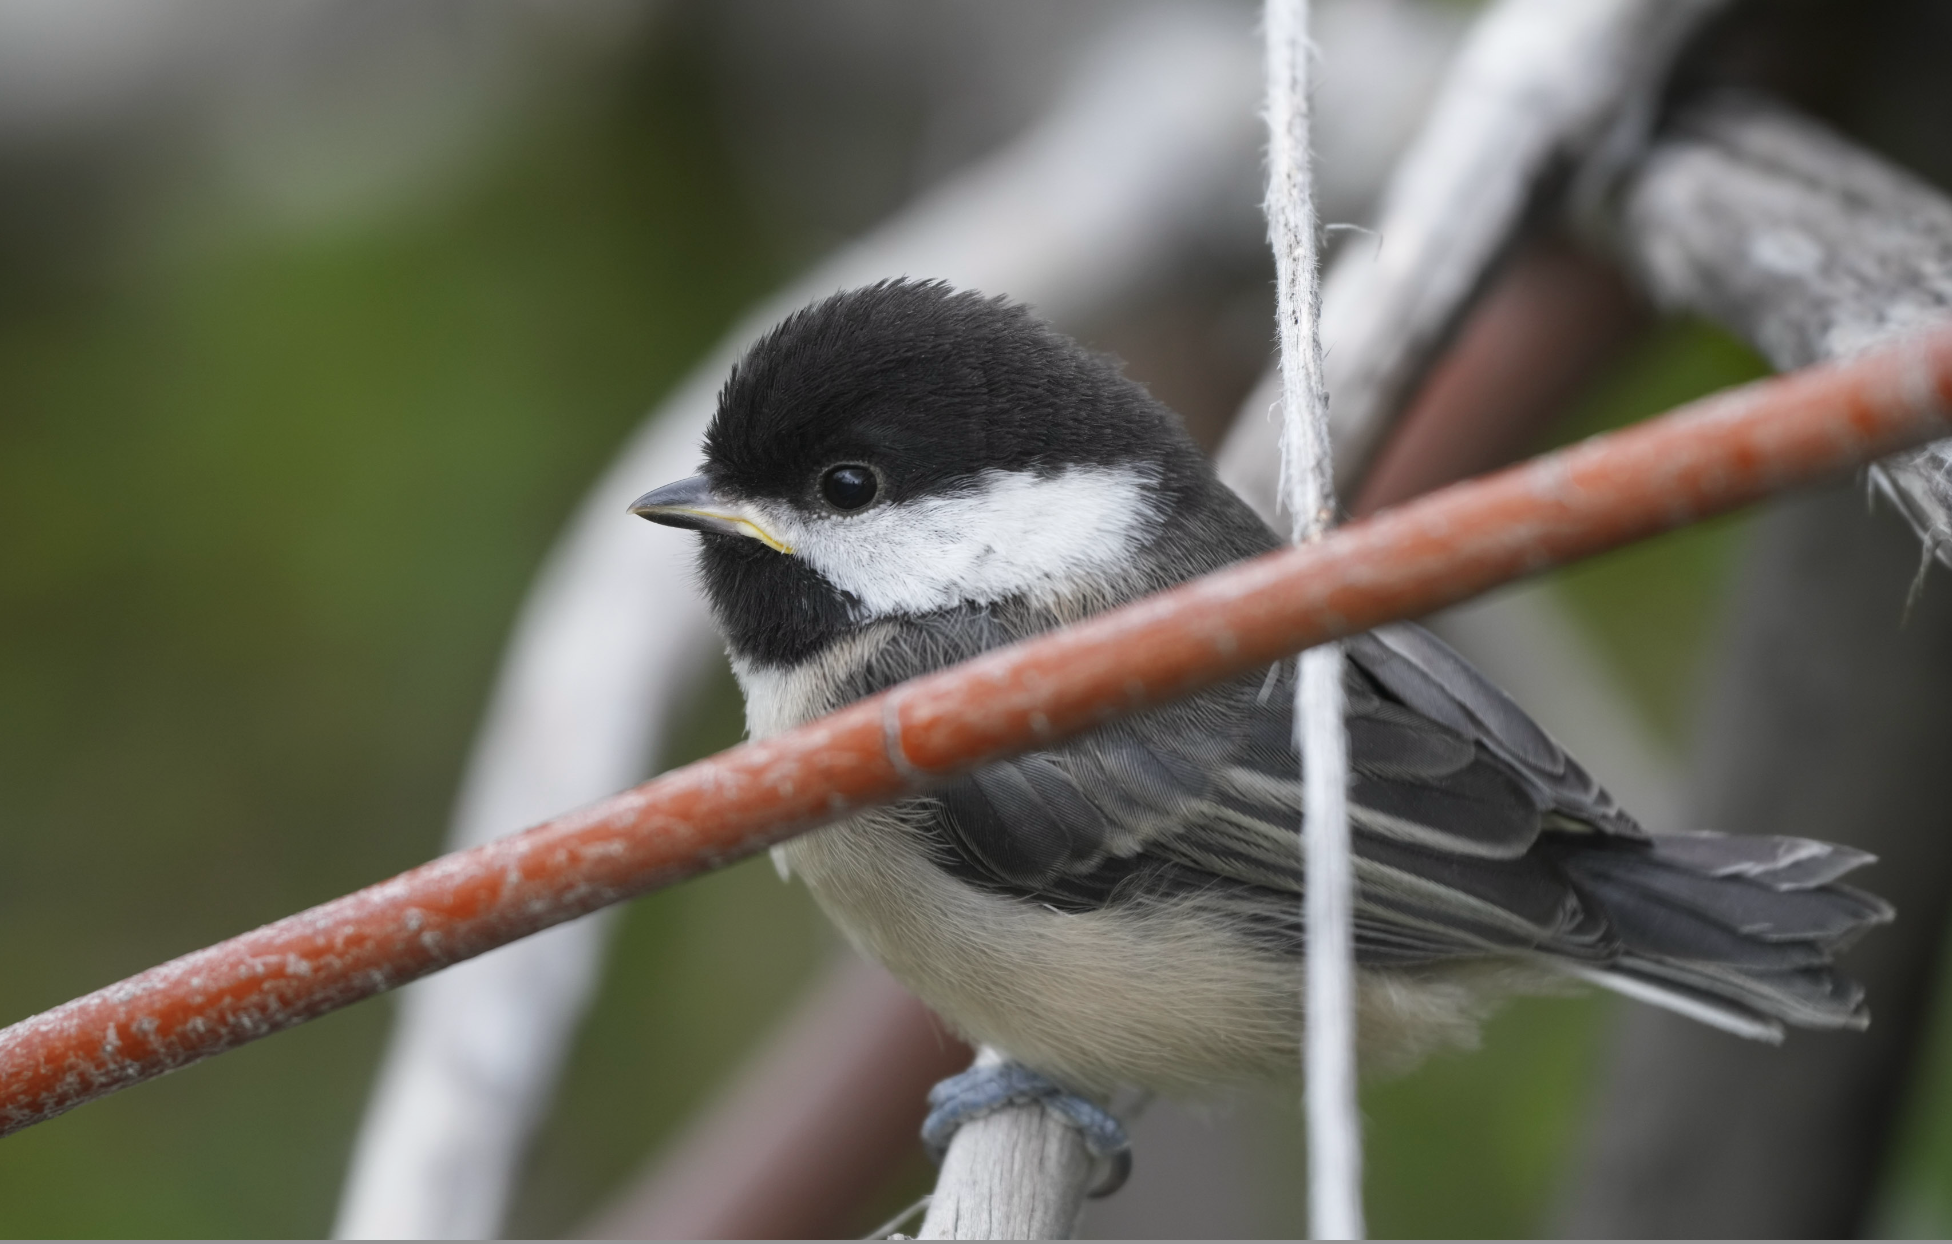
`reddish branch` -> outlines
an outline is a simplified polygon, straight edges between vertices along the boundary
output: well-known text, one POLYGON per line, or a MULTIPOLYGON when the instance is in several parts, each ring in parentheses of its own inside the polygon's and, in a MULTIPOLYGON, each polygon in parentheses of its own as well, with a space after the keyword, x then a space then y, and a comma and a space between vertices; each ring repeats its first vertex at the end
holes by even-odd
POLYGON ((740 746, 523 833, 433 861, 390 880, 158 967, 0 1032, 0 1133, 12 1132, 106 1094, 334 1010, 550 926, 732 861, 854 809, 899 798, 979 764, 1079 734, 1107 720, 1197 691, 1328 639, 1435 610, 1512 579, 1697 520, 1952 432, 1952 329, 1942 329, 1890 350, 1738 389, 1649 422, 1355 522, 1319 543, 1277 552, 1064 630, 903 685, 775 739, 740 746))

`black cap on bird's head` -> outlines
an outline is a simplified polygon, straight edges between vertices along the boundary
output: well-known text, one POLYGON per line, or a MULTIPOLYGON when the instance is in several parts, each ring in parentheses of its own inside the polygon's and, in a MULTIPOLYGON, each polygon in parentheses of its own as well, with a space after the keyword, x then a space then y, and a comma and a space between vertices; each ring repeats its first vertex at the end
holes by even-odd
POLYGON ((1061 591, 1081 576, 1106 575, 1135 552, 1182 492, 1210 482, 1211 474, 1174 414, 1122 374, 1115 360, 1087 351, 1016 304, 934 283, 901 280, 844 292, 793 314, 756 343, 727 378, 706 437, 702 474, 645 494, 631 509, 649 520, 703 531, 704 581, 736 655, 767 664, 791 663, 813 653, 848 628, 875 617, 924 613, 1036 591, 1061 591))
POLYGON ((806 490, 809 463, 858 458, 884 469, 887 500, 897 502, 951 486, 982 470, 1044 470, 1154 458, 1184 436, 1175 417, 1121 372, 1116 360, 1086 350, 1016 304, 932 282, 890 281, 828 298, 791 316, 754 345, 728 378, 706 438, 707 475, 745 494, 787 497, 806 490))

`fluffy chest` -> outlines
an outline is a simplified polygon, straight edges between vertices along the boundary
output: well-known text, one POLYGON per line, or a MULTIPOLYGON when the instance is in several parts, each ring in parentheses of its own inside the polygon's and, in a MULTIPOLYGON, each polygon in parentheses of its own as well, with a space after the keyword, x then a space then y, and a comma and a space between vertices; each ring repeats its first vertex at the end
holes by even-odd
POLYGON ((1217 1084, 1283 1074, 1293 1066, 1299 993, 1292 960, 1254 953, 1229 929, 1224 913, 1193 902, 1069 913, 964 884, 930 859, 924 825, 930 805, 918 802, 857 817, 795 840, 782 848, 785 862, 858 950, 881 963, 961 1034, 1087 1091, 1109 1092, 1126 1083, 1177 1094, 1196 1093, 1217 1084))
MULTIPOLYGON (((1166 1091, 1191 1092, 1221 1082, 1280 1073, 1292 1065, 1298 991, 1291 961, 1251 953, 1228 927, 1224 913, 1193 901, 1071 914, 967 885, 939 867, 931 855, 940 840, 927 831, 934 804, 919 800, 863 814, 774 848, 782 869, 806 884, 829 916, 859 950, 884 965, 960 1032, 1081 1087, 1106 1091, 1133 1082, 1166 1091)), ((734 665, 747 696, 749 730, 755 739, 777 734, 833 708, 831 688, 873 656, 886 636, 867 633, 797 670, 734 665)))

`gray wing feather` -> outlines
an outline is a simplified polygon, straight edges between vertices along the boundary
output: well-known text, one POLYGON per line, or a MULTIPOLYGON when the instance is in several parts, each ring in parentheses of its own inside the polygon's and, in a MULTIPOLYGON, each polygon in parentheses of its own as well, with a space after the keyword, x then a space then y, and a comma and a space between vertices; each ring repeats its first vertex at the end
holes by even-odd
POLYGON ((1422 627, 1404 623, 1382 627, 1346 642, 1351 659, 1406 706, 1480 743, 1510 766, 1514 775, 1532 785, 1541 799, 1578 821, 1607 832, 1640 837, 1643 832, 1598 783, 1501 690, 1452 649, 1422 627))
POLYGON ((1754 835, 1731 836, 1709 833, 1686 833, 1660 836, 1656 841, 1658 855, 1683 867, 1715 877, 1750 877, 1777 890, 1807 889, 1830 884, 1855 869, 1876 862, 1876 855, 1838 844, 1798 838, 1754 835))

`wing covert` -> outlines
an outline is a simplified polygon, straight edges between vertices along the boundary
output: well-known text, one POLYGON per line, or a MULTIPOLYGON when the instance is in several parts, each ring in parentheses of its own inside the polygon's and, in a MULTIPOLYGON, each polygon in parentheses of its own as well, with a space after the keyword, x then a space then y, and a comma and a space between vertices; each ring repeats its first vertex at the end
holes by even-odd
MULTIPOLYGON (((1416 627, 1397 627, 1351 644, 1347 689, 1351 755, 1351 816, 1358 858, 1358 952, 1365 962, 1412 962, 1536 946, 1598 962, 1617 949, 1613 936, 1540 840, 1569 820, 1638 837, 1637 826, 1520 709, 1454 653, 1416 627)), ((1295 663, 1290 659, 1269 672, 1112 726, 1065 746, 988 766, 939 793, 939 822, 951 868, 971 881, 1031 900, 1083 911, 1135 893, 1192 893, 1220 886, 1247 891, 1267 909, 1263 921, 1299 932, 1301 773, 1292 733, 1295 663)))

